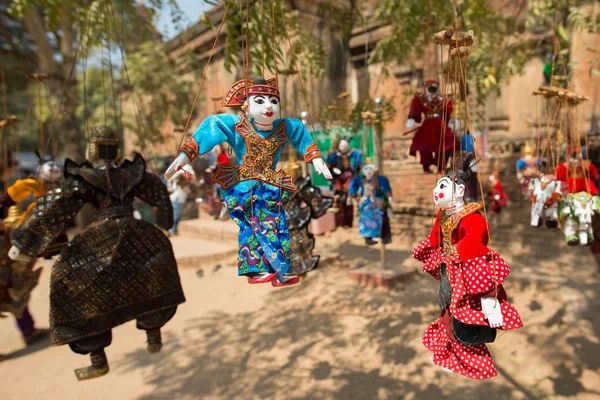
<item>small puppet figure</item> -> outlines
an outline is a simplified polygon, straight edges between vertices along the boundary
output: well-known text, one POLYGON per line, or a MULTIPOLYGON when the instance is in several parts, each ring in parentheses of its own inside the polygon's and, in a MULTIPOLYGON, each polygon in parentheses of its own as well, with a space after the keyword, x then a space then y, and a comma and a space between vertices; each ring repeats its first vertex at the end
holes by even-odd
MULTIPOLYGON (((41 162, 37 172, 37 180, 43 185, 44 191, 44 196, 47 191, 58 188, 64 180, 64 166, 62 162, 54 160, 53 158, 43 158, 36 149, 36 154, 41 162)), ((41 253, 41 257, 47 260, 51 260, 53 256, 59 254, 68 244, 68 235, 64 231, 41 253)), ((22 217, 23 221, 28 217, 35 206, 35 201, 28 206, 22 217)), ((34 197, 38 198, 41 196, 36 196, 34 197)))
POLYGON ((37 329, 28 308, 28 304, 32 290, 37 286, 41 272, 41 268, 34 270, 36 258, 32 258, 28 260, 11 260, 8 254, 12 245, 11 234, 21 223, 23 219, 23 210, 16 204, 24 201, 32 193, 40 196, 44 190, 42 184, 34 179, 18 180, 4 192, 0 194, 0 204, 3 208, 8 209, 8 215, 3 222, 3 238, 0 258, 0 317, 6 312, 12 313, 16 317, 18 327, 26 344, 30 345, 43 338, 48 336, 49 331, 44 329, 37 329))
POLYGON ((499 180, 499 175, 498 171, 494 171, 492 175, 489 178, 491 188, 488 192, 488 199, 491 205, 490 210, 492 214, 500 214, 503 208, 507 205, 508 201, 507 195, 504 191, 503 186, 499 180))
POLYGON ((375 245, 380 238, 384 244, 390 243, 392 238, 390 221, 393 216, 392 203, 393 205, 392 193, 388 178, 378 174, 375 166, 369 162, 362 168, 362 173, 353 179, 349 188, 349 195, 359 199, 357 208, 360 214, 359 219, 359 236, 364 237, 367 245, 375 245))
POLYGON ((434 203, 439 209, 431 234, 413 250, 413 256, 423 263, 423 270, 440 282, 438 301, 441 312, 440 317, 427 328, 422 342, 432 352, 431 361, 442 368, 476 380, 483 380, 497 375, 491 355, 485 344, 494 342, 497 329, 508 330, 523 327, 521 319, 515 308, 508 303, 507 296, 502 284, 510 272, 510 268, 498 253, 488 248, 488 225, 480 210, 482 206, 476 203, 464 204, 467 165, 454 176, 445 176, 439 179, 433 191, 434 203))
POLYGON ((174 214, 174 219, 173 226, 168 230, 169 234, 175 235, 179 234, 177 228, 182 216, 183 211, 187 201, 189 186, 188 188, 189 181, 195 179, 195 173, 191 165, 187 165, 181 170, 176 173, 173 178, 167 182, 167 189, 169 192, 174 214))
POLYGON ((587 192, 583 191, 581 192, 568 194, 559 207, 560 220, 567 244, 571 246, 584 245, 592 245, 594 242, 594 238, 592 226, 592 218, 594 213, 600 212, 600 198, 597 196, 592 196, 587 192))
POLYGON ((336 226, 340 227, 351 228, 353 224, 354 217, 352 200, 348 193, 349 186, 352 180, 360 171, 362 164, 362 153, 355 149, 350 149, 348 140, 342 139, 339 143, 336 151, 332 152, 329 158, 329 168, 333 173, 333 184, 336 201, 335 207, 339 210, 336 216, 336 226))
POLYGON ((204 120, 183 147, 180 154, 166 171, 165 176, 168 180, 179 170, 191 162, 200 154, 204 154, 225 141, 234 150, 239 166, 218 165, 213 179, 220 184, 219 194, 222 202, 228 209, 230 216, 240 228, 238 262, 238 274, 246 277, 251 284, 270 283, 274 286, 286 286, 298 283, 298 276, 290 276, 290 236, 283 206, 296 189, 291 176, 284 171, 275 169, 283 149, 289 142, 303 156, 306 163, 312 163, 318 173, 323 174, 328 180, 333 178, 322 158, 321 154, 302 121, 288 118, 278 118, 280 109, 280 95, 277 80, 259 78, 252 80, 240 80, 232 86, 223 101, 223 107, 242 107, 244 115, 226 114, 213 115, 204 120))
POLYGON ((558 181, 554 175, 546 174, 541 174, 537 177, 528 179, 525 182, 526 186, 524 192, 530 199, 531 203, 531 226, 540 227, 545 223, 548 228, 558 228, 558 208, 559 202, 568 189, 565 183, 558 181))
POLYGON ((597 167, 589 160, 584 160, 582 150, 575 147, 569 147, 567 150, 568 157, 567 162, 561 164, 557 167, 555 175, 558 180, 565 182, 568 186, 568 193, 574 194, 585 191, 592 195, 598 195, 598 190, 595 183, 598 176, 597 167))
POLYGON ((410 149, 410 155, 414 157, 418 151, 423 170, 426 174, 431 173, 430 166, 435 165, 439 171, 443 171, 454 151, 459 145, 451 128, 452 101, 447 99, 440 94, 438 81, 428 79, 424 84, 425 92, 417 93, 413 99, 406 126, 409 130, 404 135, 416 130, 410 149), (415 122, 423 121, 419 128, 413 129, 415 122), (448 126, 444 126, 444 121, 447 121, 448 126))
POLYGON ((60 186, 39 199, 31 215, 11 234, 12 246, 8 254, 12 260, 28 262, 53 241, 75 217, 87 202, 95 208, 96 222, 75 237, 62 253, 53 267, 50 284, 50 324, 53 345, 68 345, 77 354, 90 354, 91 366, 75 370, 77 380, 91 379, 107 374, 109 368, 104 348, 111 344, 113 328, 135 318, 138 328, 146 331, 147 349, 151 354, 160 351, 162 344, 160 328, 173 317, 179 304, 185 301, 171 243, 161 230, 145 221, 134 219, 132 202, 137 197, 158 208, 157 223, 164 229, 170 228, 173 222, 173 211, 166 187, 157 176, 147 172, 145 160, 138 154, 133 161, 116 162, 120 143, 115 132, 108 127, 95 127, 92 133, 86 154, 89 161, 80 165, 67 159, 65 163, 65 180, 60 186))
POLYGON ((540 172, 539 170, 541 162, 539 158, 533 156, 533 149, 527 141, 524 146, 522 150, 522 157, 517 161, 516 168, 516 172, 517 178, 522 185, 526 178, 533 178, 538 176, 540 172))
POLYGON ((288 224, 290 234, 291 250, 291 260, 290 275, 303 276, 318 266, 319 256, 312 253, 315 243, 315 239, 313 235, 308 229, 311 220, 322 217, 325 213, 333 204, 333 199, 322 195, 320 189, 311 185, 310 177, 306 177, 296 182, 297 190, 290 198, 285 207, 285 213, 288 224))

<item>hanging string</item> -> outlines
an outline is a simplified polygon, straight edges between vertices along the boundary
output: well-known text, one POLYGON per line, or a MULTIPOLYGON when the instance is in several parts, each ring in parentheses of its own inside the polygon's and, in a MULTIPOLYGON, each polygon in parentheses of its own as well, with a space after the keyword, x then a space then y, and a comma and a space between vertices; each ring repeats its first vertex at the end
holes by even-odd
POLYGON ((221 34, 222 28, 226 19, 227 13, 229 9, 230 4, 230 0, 226 0, 225 9, 223 15, 222 20, 217 31, 213 45, 209 54, 208 60, 204 68, 203 74, 197 91, 189 114, 179 143, 179 147, 181 147, 183 143, 185 137, 197 102, 204 83, 209 66, 213 56, 219 38, 221 34))
MULTIPOLYGON (((290 38, 284 16, 282 10, 281 15, 285 36, 289 45, 290 50, 293 62, 298 75, 299 82, 301 87, 302 94, 308 114, 312 130, 311 134, 312 134, 316 147, 320 150, 318 141, 316 135, 316 131, 312 114, 308 101, 306 92, 302 77, 298 66, 296 54, 290 38)), ((272 2, 274 0, 269 0, 272 2)))

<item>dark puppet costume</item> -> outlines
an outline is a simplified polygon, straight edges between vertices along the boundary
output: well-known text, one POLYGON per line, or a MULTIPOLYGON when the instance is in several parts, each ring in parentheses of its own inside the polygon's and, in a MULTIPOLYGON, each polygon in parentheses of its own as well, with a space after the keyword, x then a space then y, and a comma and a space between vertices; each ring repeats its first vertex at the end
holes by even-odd
MULTIPOLYGON (((65 181, 59 188, 52 190, 39 200, 31 215, 12 235, 13 244, 23 253, 30 256, 37 254, 53 241, 75 217, 84 204, 89 203, 95 208, 96 221, 75 237, 62 253, 53 268, 50 285, 50 320, 53 345, 69 344, 73 351, 80 354, 91 353, 92 367, 76 370, 78 379, 89 379, 106 374, 108 367, 104 350, 112 342, 111 329, 133 319, 137 319, 137 327, 147 331, 148 352, 156 352, 161 348, 160 328, 173 317, 178 305, 185 301, 171 244, 166 235, 153 225, 133 217, 133 202, 136 197, 157 208, 157 224, 166 230, 173 224, 173 213, 167 190, 158 177, 146 172, 146 163, 139 154, 133 161, 126 161, 119 166, 94 167, 89 161, 80 165, 68 159, 65 164, 65 181)), ((97 134, 100 159, 113 160, 115 156, 102 155, 112 143, 114 133, 98 130, 97 134)))

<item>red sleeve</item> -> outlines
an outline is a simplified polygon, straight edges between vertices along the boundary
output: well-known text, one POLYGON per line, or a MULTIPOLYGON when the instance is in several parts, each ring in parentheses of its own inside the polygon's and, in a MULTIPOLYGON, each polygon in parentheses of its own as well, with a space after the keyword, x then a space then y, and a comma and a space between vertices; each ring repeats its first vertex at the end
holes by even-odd
POLYGON ((417 122, 421 122, 422 118, 422 104, 420 98, 416 95, 413 99, 410 110, 409 115, 409 119, 413 119, 417 122))
POLYGON ((566 181, 568 177, 568 172, 566 166, 563 164, 562 164, 557 167, 555 175, 556 175, 557 180, 562 181, 566 181))
POLYGON ((227 155, 223 152, 219 154, 217 158, 217 165, 228 165, 229 161, 227 155))
POLYGON ((487 228, 487 222, 483 216, 477 212, 466 217, 461 221, 459 229, 460 239, 456 247, 460 257, 464 261, 477 257, 484 256, 490 251, 486 246, 489 240, 487 228))
POLYGON ((452 113, 453 109, 452 101, 450 100, 449 99, 447 104, 446 111, 446 119, 447 121, 450 117, 452 113))
POLYGON ((590 162, 589 165, 589 177, 592 181, 596 181, 597 179, 597 169, 594 164, 590 162))

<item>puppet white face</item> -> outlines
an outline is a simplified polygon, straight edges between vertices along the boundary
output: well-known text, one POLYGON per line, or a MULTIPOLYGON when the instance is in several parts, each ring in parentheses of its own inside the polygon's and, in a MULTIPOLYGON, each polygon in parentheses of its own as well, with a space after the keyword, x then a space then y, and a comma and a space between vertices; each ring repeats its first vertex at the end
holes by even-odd
POLYGON ((346 140, 341 140, 339 144, 338 149, 341 151, 339 152, 345 153, 349 151, 349 142, 346 140))
POLYGON ((263 127, 271 129, 273 122, 279 117, 280 103, 278 96, 254 95, 249 97, 246 103, 247 107, 246 113, 249 118, 253 118, 259 129, 263 127))
POLYGON ((465 185, 461 184, 457 184, 452 181, 449 177, 441 177, 438 181, 436 186, 433 191, 433 197, 435 205, 439 208, 446 209, 451 207, 455 205, 458 201, 464 197, 465 185))
POLYGON ((40 166, 39 172, 39 177, 45 181, 49 182, 53 182, 57 181, 61 179, 63 175, 63 169, 59 164, 54 161, 49 161, 40 166))
POLYGON ((371 164, 368 164, 364 166, 361 171, 367 180, 371 180, 375 174, 376 170, 375 166, 371 164))

